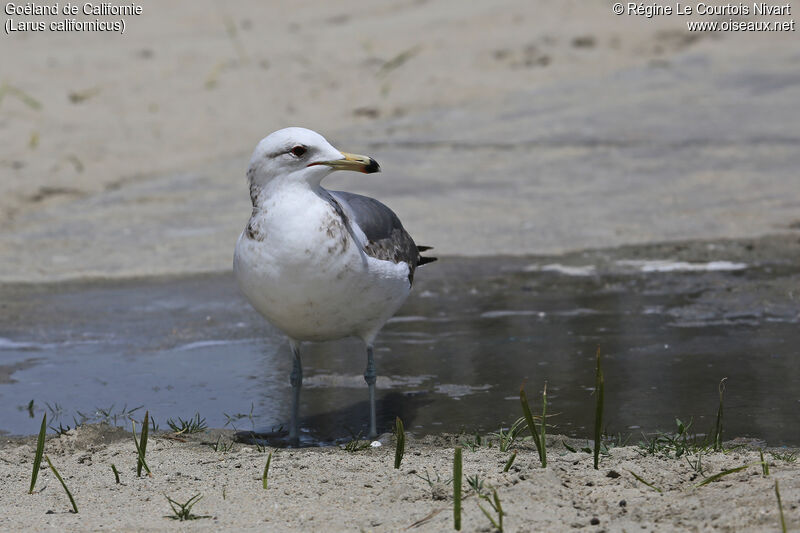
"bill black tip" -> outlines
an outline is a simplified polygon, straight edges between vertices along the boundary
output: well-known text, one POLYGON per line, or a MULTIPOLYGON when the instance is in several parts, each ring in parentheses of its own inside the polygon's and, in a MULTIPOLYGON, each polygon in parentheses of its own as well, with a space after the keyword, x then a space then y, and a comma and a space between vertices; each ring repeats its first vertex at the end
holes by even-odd
POLYGON ((378 163, 374 159, 370 157, 368 165, 365 167, 364 172, 367 173, 371 173, 380 172, 380 167, 378 163))

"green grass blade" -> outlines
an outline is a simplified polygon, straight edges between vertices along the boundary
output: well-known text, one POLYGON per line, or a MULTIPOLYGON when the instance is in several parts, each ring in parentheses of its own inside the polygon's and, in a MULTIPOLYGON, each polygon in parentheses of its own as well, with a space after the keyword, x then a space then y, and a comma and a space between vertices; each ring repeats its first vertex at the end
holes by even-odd
POLYGON ((137 452, 137 466, 139 461, 149 476, 153 476, 146 462, 140 446, 139 440, 137 438, 135 428, 135 421, 132 420, 132 428, 133 438, 137 452))
POLYGON ((28 93, 17 87, 4 83, 0 89, 3 97, 6 93, 15 95, 19 100, 32 109, 37 111, 42 108, 42 104, 28 93))
POLYGON ((503 520, 504 512, 502 508, 500 500, 498 495, 496 489, 493 489, 493 497, 495 505, 495 509, 498 514, 498 530, 502 533, 503 531, 503 520))
POLYGON ((139 457, 137 461, 137 477, 141 477, 141 473, 144 462, 144 456, 145 458, 149 431, 149 426, 148 422, 149 416, 149 411, 146 411, 143 421, 140 443, 138 447, 139 457))
POLYGON ((453 501, 454 523, 454 530, 461 531, 461 514, 462 492, 462 448, 457 446, 454 453, 453 474, 453 501))
POLYGON ((398 417, 396 417, 396 444, 395 457, 394 468, 399 470, 401 463, 404 454, 405 444, 405 437, 404 428, 402 420, 398 417))
POLYGON ((524 383, 520 390, 520 400, 523 413, 539 455, 540 460, 541 462, 543 457, 542 454, 541 445, 538 437, 539 433, 536 427, 527 398, 524 388, 524 383))
POLYGON ((656 491, 660 493, 662 492, 662 490, 654 485, 646 481, 642 478, 633 472, 629 470, 627 471, 632 475, 640 482, 656 491))
POLYGON ((268 487, 268 475, 272 457, 272 452, 270 452, 268 456, 262 476, 262 486, 265 491, 268 487))
POLYGON ((714 432, 714 438, 713 447, 714 451, 718 451, 722 450, 723 414, 723 398, 725 390, 725 384, 727 377, 721 380, 718 387, 719 397, 719 403, 714 432))
POLYGON ((503 471, 504 472, 508 472, 513 463, 514 463, 517 453, 515 450, 505 464, 503 471))
MULTIPOLYGON (((542 467, 545 468, 547 464, 546 435, 546 418, 547 396, 546 390, 547 388, 547 384, 545 381, 542 394, 542 417, 540 441, 541 459, 542 467)), ((500 521, 502 526, 502 518, 501 516, 500 521)))
POLYGON ((780 493, 779 490, 778 480, 776 478, 775 483, 775 493, 777 498, 780 517, 781 523, 781 527, 782 533, 787 533, 787 528, 783 511, 780 493))
POLYGON ((762 466, 762 473, 764 477, 768 477, 770 475, 769 466, 768 462, 764 460, 763 450, 759 449, 760 458, 762 466))
POLYGON ((701 482, 695 485, 695 489, 705 485, 718 480, 727 475, 732 474, 738 472, 755 465, 763 464, 759 462, 755 462, 753 463, 749 463, 741 466, 726 470, 705 479, 701 482))
POLYGON ((78 509, 74 499, 71 493, 67 487, 63 479, 56 469, 47 455, 44 456, 50 468, 64 489, 71 503, 74 513, 76 514, 78 513, 78 509))
POLYGON ((45 411, 42 421, 37 441, 37 446, 33 466, 29 494, 32 494, 37 480, 41 464, 45 442, 46 426, 46 413, 45 411))
POLYGON ((594 469, 599 469, 599 456, 601 445, 601 439, 604 396, 604 378, 601 366, 601 356, 599 347, 596 354, 596 379, 595 384, 596 404, 595 417, 594 440, 593 461, 594 469))
POLYGON ((165 498, 167 499, 170 506, 175 516, 174 518, 180 519, 180 508, 178 503, 169 497, 164 494, 165 498))
POLYGON ((489 520, 491 523, 493 527, 499 531, 501 531, 500 527, 491 515, 482 505, 478 504, 478 505, 480 509, 489 520))
POLYGON ((121 483, 119 473, 115 465, 112 462, 111 467, 111 468, 115 476, 116 485, 121 483))

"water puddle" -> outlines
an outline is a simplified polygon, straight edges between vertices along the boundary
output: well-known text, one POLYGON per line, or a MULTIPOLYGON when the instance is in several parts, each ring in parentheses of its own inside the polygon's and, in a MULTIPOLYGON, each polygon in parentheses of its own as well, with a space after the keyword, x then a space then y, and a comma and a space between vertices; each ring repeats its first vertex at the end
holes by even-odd
MULTIPOLYGON (((533 400, 546 380, 554 431, 586 438, 592 431, 594 356, 599 345, 605 361, 607 432, 640 437, 641 432, 673 429, 675 417, 693 421, 696 431, 710 430, 717 409, 717 383, 727 376, 725 437, 755 437, 773 444, 800 444, 800 264, 790 262, 682 261, 605 255, 599 252, 562 264, 551 259, 519 258, 445 259, 419 272, 413 296, 384 329, 376 345, 379 428, 388 432, 396 415, 415 433, 494 431, 521 416, 517 393, 523 382, 533 400)), ((133 408, 139 420, 145 407, 163 430, 169 418, 191 418, 197 411, 209 426, 261 432, 279 428, 288 420, 290 356, 286 340, 259 317, 240 296, 230 273, 167 279, 0 287, 0 400, 6 407, 0 414, 0 430, 13 434, 34 434, 45 409, 53 426, 71 426, 84 419, 123 422, 133 408)), ((305 345, 301 422, 307 442, 327 442, 367 430, 367 391, 362 377, 365 355, 359 341, 305 345)))

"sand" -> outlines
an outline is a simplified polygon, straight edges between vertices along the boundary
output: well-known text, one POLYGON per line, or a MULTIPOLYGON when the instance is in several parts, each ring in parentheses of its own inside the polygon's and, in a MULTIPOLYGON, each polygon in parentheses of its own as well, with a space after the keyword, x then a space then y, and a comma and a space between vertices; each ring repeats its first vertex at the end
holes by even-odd
MULTIPOLYGON (((383 434, 381 447, 350 451, 335 447, 296 449, 258 449, 251 444, 235 443, 226 451, 234 436, 232 431, 215 431, 189 436, 184 443, 161 434, 150 438, 146 457, 153 476, 135 477, 136 454, 131 434, 103 425, 90 425, 47 440, 45 449, 72 492, 80 513, 73 514, 65 492, 48 468, 41 469, 34 495, 27 495, 36 439, 4 441, 0 466, 0 528, 7 531, 83 530, 138 531, 182 530, 187 531, 247 530, 300 531, 447 531, 453 528, 452 465, 455 445, 475 441, 473 436, 442 435, 419 440, 409 436, 401 468, 395 471, 393 436, 383 434), (174 520, 165 495, 182 503, 196 494, 203 495, 191 512, 199 518, 181 523, 174 520), (269 451, 273 453, 266 491, 262 486, 262 474, 269 451), (120 484, 115 483, 111 463, 120 471, 120 484)), ((780 520, 774 484, 779 483, 785 517, 790 530, 800 522, 800 464, 764 454, 771 470, 766 478, 759 463, 700 487, 695 486, 705 478, 731 468, 759 462, 758 452, 739 443, 726 442, 727 452, 702 455, 702 476, 691 465, 698 457, 651 456, 636 446, 613 448, 601 458, 598 471, 593 469, 590 453, 568 451, 564 442, 580 450, 587 442, 550 436, 547 468, 542 469, 531 441, 516 441, 511 450, 518 454, 508 473, 502 470, 511 452, 499 452, 496 439, 489 448, 485 437, 478 448, 463 447, 463 475, 478 476, 485 490, 496 489, 504 512, 504 531, 780 531, 780 520), (662 491, 658 492, 635 479, 635 473, 662 491)), ((479 509, 480 500, 464 481, 463 531, 491 531, 490 522, 479 509)))
POLYGON ((230 270, 233 245, 251 213, 244 175, 252 147, 269 132, 293 124, 318 130, 343 150, 372 155, 381 163, 384 173, 367 176, 337 172, 325 184, 375 196, 394 208, 414 237, 444 255, 543 254, 670 240, 754 237, 798 230, 796 170, 800 164, 796 32, 687 32, 686 17, 615 16, 607 2, 498 0, 493 2, 411 1, 383 3, 303 1, 286 7, 254 0, 229 5, 184 0, 169 3, 144 1, 142 15, 127 17, 126 33, 19 33, 3 37, 0 79, 37 102, 38 107, 10 92, 0 103, 0 281, 32 281, 230 270))

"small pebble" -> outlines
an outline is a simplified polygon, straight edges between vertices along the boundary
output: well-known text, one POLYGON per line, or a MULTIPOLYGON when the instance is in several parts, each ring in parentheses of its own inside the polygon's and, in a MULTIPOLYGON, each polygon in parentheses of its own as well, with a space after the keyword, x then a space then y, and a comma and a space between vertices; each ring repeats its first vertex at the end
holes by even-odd
POLYGON ((622 507, 626 507, 627 503, 625 499, 619 501, 619 506, 622 507))
POLYGON ((600 522, 599 518, 595 517, 593 517, 590 522, 591 525, 598 525, 600 522))

